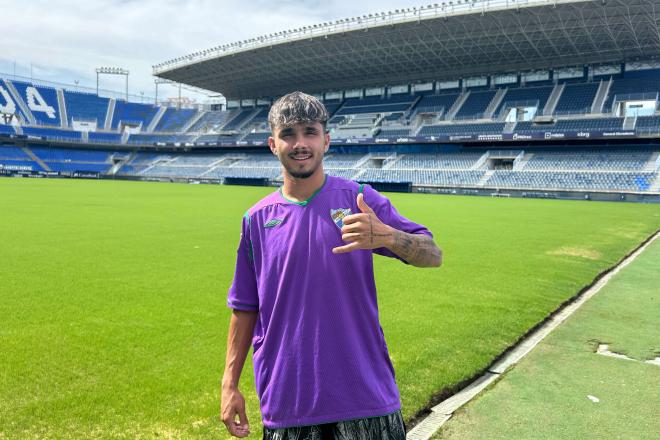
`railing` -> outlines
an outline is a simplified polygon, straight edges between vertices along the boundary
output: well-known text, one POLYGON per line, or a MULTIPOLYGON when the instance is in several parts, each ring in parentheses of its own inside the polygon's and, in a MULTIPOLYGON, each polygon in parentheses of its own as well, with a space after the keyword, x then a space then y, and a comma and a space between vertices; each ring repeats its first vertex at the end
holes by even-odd
POLYGON ((527 107, 535 107, 538 114, 538 109, 540 101, 538 99, 534 100, 527 100, 507 101, 505 100, 503 104, 499 113, 498 118, 502 118, 506 115, 506 111, 512 108, 527 107))
MULTIPOLYGON (((0 78, 19 81, 26 83, 30 83, 36 86, 44 87, 54 89, 62 89, 68 92, 76 92, 97 95, 97 89, 95 88, 58 82, 55 82, 0 72, 0 78)), ((126 91, 122 92, 104 89, 98 89, 98 96, 126 100, 126 91)), ((147 95, 138 95, 128 94, 129 102, 140 103, 150 103, 155 102, 155 98, 147 95)))
POLYGON ((486 113, 483 112, 479 113, 474 113, 474 114, 458 116, 458 115, 454 116, 453 120, 462 120, 460 121, 469 120, 476 120, 483 119, 485 118, 485 114, 486 113))
POLYGON ((648 92, 646 93, 639 93, 623 94, 619 94, 615 95, 613 102, 629 101, 633 101, 650 100, 657 101, 658 97, 658 92, 648 92))
POLYGON ((590 114, 591 107, 589 106, 590 107, 585 107, 581 109, 576 110, 572 110, 556 111, 554 113, 555 116, 569 116, 567 115, 576 116, 582 116, 590 114))
POLYGON ((431 4, 427 6, 405 8, 392 11, 372 14, 313 25, 291 30, 282 31, 237 42, 226 44, 173 59, 153 66, 153 71, 155 75, 189 64, 285 42, 289 42, 357 30, 366 30, 370 28, 393 25, 403 23, 477 13, 481 13, 512 8, 523 8, 544 5, 555 5, 559 3, 571 3, 577 0, 474 0, 462 3, 454 1, 431 4))

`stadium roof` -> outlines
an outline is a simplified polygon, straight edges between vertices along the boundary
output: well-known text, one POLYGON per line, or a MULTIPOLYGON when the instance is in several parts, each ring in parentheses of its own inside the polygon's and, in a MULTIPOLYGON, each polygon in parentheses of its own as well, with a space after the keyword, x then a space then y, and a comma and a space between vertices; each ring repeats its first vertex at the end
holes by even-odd
POLYGON ((155 76, 221 93, 230 99, 277 96, 293 90, 303 90, 310 93, 451 79, 480 75, 578 65, 646 60, 660 56, 660 0, 455 0, 444 3, 374 14, 267 35, 198 52, 153 66, 155 76))

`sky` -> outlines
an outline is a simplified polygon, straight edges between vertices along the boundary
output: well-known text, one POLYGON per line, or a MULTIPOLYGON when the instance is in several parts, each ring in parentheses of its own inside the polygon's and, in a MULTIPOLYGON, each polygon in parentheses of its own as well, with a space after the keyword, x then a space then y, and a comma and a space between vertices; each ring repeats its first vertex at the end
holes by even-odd
MULTIPOLYGON (((181 56, 220 45, 266 34, 339 19, 429 3, 400 0, 272 0, 88 0, 83 2, 67 0, 26 0, 18 3, 12 0, 0 0, 0 6, 5 26, 0 44, 0 74, 14 75, 67 84, 96 88, 96 67, 120 67, 129 70, 129 93, 137 96, 154 97, 155 88, 152 65, 181 56)), ((101 75, 100 89, 124 91, 124 77, 101 75)), ((178 95, 178 89, 170 85, 159 85, 159 98, 178 95)), ((205 98, 184 90, 182 94, 201 101, 205 98)))

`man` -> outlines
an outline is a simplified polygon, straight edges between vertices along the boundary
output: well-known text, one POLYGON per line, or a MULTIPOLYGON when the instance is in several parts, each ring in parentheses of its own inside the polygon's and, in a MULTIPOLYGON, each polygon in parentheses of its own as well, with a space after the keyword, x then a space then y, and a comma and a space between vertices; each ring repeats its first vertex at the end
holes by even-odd
POLYGON ((244 399, 238 388, 239 378, 251 342, 253 349, 253 363, 266 440, 346 439, 405 440, 405 427, 401 416, 399 394, 383 333, 379 324, 372 253, 398 258, 414 266, 436 267, 441 265, 441 253, 426 228, 399 215, 387 199, 368 186, 324 174, 322 161, 331 139, 326 131, 327 110, 316 98, 296 91, 279 99, 271 108, 269 118, 272 134, 268 141, 271 150, 282 163, 284 181, 283 186, 253 206, 244 216, 234 279, 228 295, 228 306, 233 309, 229 330, 225 371, 223 376, 221 417, 232 436, 243 437, 250 435, 244 399))

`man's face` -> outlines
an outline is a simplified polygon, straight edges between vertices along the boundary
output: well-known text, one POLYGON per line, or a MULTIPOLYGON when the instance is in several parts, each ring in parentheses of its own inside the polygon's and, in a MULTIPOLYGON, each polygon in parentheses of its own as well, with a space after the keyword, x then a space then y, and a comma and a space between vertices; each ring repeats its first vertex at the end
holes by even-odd
POLYGON ((310 177, 316 173, 323 172, 322 163, 323 157, 328 148, 330 139, 329 134, 325 134, 323 125, 318 122, 297 124, 291 127, 276 128, 272 136, 268 140, 271 151, 277 156, 287 173, 292 177, 302 179, 310 177))

